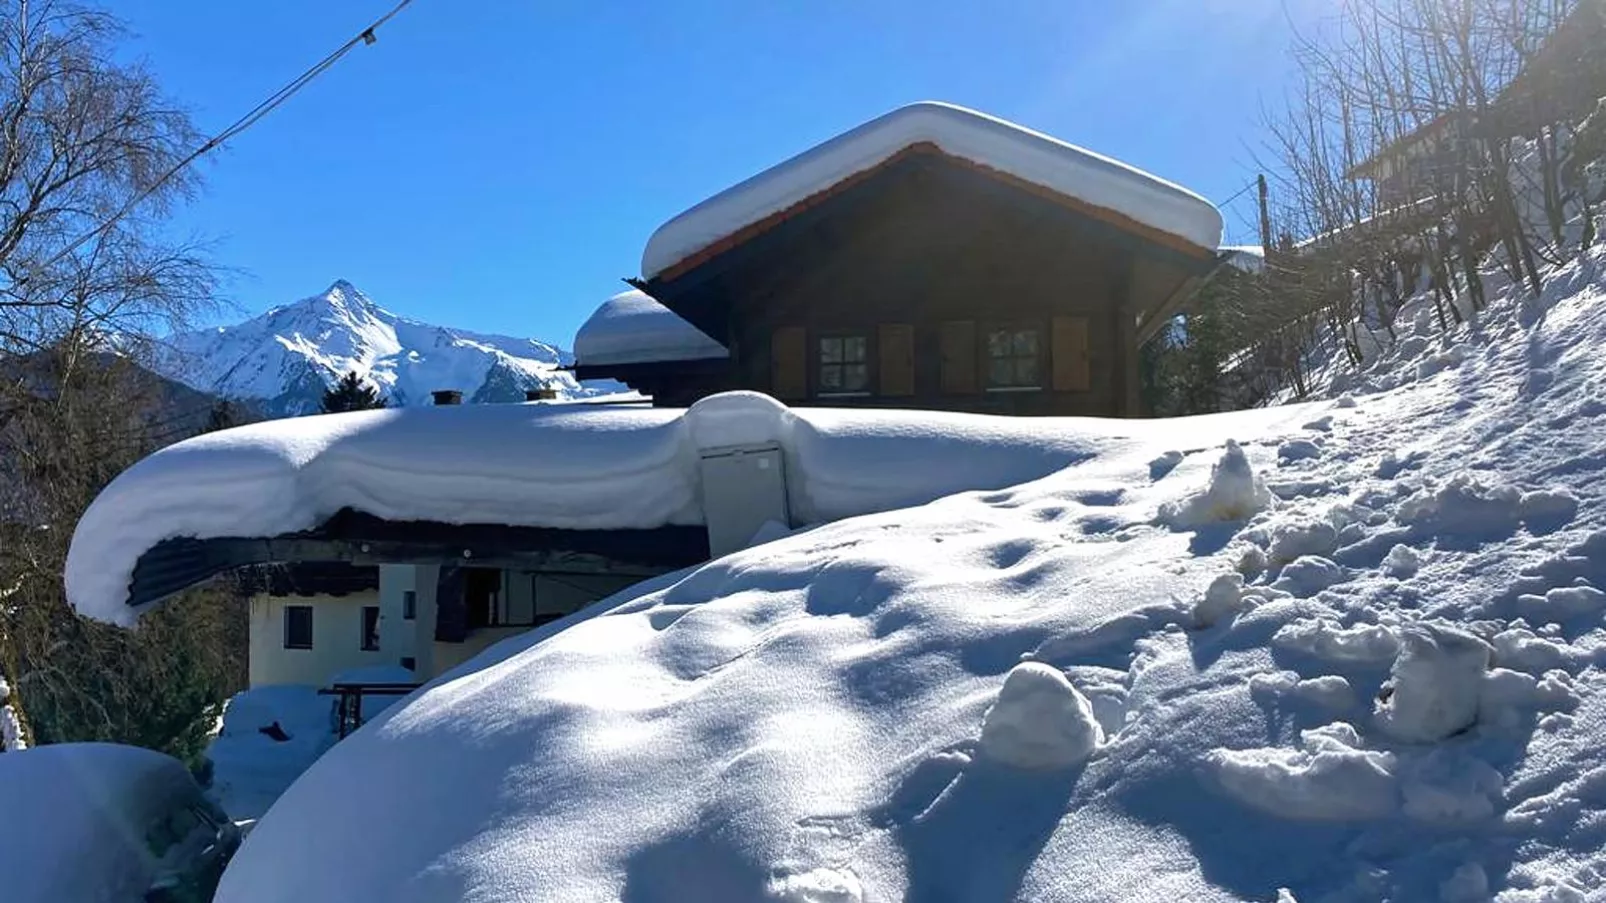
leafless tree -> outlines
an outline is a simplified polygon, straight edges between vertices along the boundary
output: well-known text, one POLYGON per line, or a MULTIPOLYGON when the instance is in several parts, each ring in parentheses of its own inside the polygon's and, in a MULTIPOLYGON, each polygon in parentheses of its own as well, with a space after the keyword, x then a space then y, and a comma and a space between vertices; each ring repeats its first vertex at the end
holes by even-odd
POLYGON ((211 302, 216 274, 196 244, 171 241, 161 227, 173 209, 199 187, 194 172, 173 169, 201 140, 187 114, 166 97, 147 70, 116 59, 119 22, 103 13, 53 0, 0 0, 0 674, 36 732, 50 732, 71 717, 82 735, 121 739, 140 738, 133 720, 155 725, 166 715, 152 710, 153 686, 181 666, 198 673, 229 668, 191 638, 215 639, 225 617, 217 605, 181 604, 133 632, 118 632, 80 620, 64 602, 61 577, 68 538, 88 502, 118 471, 177 434, 155 383, 134 364, 152 336, 169 331, 211 302))

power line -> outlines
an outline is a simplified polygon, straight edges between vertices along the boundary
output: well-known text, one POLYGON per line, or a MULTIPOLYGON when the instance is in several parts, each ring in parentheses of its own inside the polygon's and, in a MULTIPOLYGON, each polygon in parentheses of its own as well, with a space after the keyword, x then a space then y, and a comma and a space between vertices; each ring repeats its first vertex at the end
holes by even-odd
POLYGON ((1254 187, 1258 184, 1258 179, 1251 180, 1234 194, 1225 200, 1215 204, 1217 208, 1225 207, 1254 187))
POLYGON ((149 185, 137 193, 108 219, 70 244, 38 269, 44 269, 52 266, 102 234, 128 215, 141 203, 196 160, 250 128, 331 67, 359 44, 370 45, 376 42, 376 31, 410 4, 413 0, 401 0, 398 4, 355 36, 264 100, 240 118, 179 161, 149 185))

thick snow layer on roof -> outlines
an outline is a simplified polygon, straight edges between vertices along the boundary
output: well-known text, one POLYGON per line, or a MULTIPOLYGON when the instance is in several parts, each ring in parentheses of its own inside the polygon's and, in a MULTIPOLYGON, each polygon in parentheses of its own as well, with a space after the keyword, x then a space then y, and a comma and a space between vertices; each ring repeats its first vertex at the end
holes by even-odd
POLYGON ((575 362, 581 366, 597 366, 652 362, 728 358, 728 349, 641 291, 633 289, 614 296, 604 302, 578 330, 575 341, 575 362))
POLYGON ((757 393, 733 392, 706 399, 688 410, 529 404, 395 409, 269 421, 197 437, 156 452, 115 479, 90 506, 76 528, 64 575, 69 599, 83 614, 117 623, 132 624, 139 612, 124 603, 138 556, 165 539, 271 536, 313 528, 346 507, 388 519, 592 529, 648 528, 703 523, 698 490, 698 449, 753 442, 780 442, 787 451, 788 491, 794 518, 807 524, 926 502, 958 491, 999 488, 1040 477, 1156 429, 1138 422, 1074 418, 1015 418, 918 411, 791 410, 757 393))
POLYGON ((94 903, 143 899, 157 868, 146 846, 145 832, 153 820, 181 794, 199 799, 200 792, 182 763, 161 753, 137 747, 97 743, 69 743, 0 754, 0 894, 0 901, 82 901, 94 903))
MULTIPOLYGON (((1602 477, 1606 375, 1606 253, 1551 272, 1542 314, 1519 326, 1514 299, 1495 301, 1448 370, 1397 362, 1394 388, 1338 401, 1119 429, 1075 430, 1086 457, 1035 482, 827 524, 637 587, 567 619, 490 649, 334 747, 269 812, 224 876, 219 903, 351 900, 1048 901, 1589 900, 1604 873, 1606 694, 1606 490, 1602 477), (1249 508, 1192 504, 1231 483, 1268 488, 1249 508), (1039 671, 1034 693, 1010 692, 1024 659, 1058 670, 1076 694, 1039 671), (1315 456, 1279 455, 1292 439, 1312 442, 1315 456), (1197 515, 1175 527, 1161 509, 1197 515), (1485 668, 1470 635, 1492 647, 1485 668)), ((896 439, 814 419, 802 416, 832 452, 862 440, 857 461, 882 448, 890 471, 896 439)))
POLYGON ((715 195, 664 224, 649 239, 642 259, 642 275, 650 279, 717 241, 878 164, 910 145, 929 142, 949 153, 1121 215, 1209 250, 1215 250, 1223 232, 1222 215, 1209 201, 1181 187, 1120 162, 998 118, 947 103, 922 102, 902 107, 861 125, 715 195))

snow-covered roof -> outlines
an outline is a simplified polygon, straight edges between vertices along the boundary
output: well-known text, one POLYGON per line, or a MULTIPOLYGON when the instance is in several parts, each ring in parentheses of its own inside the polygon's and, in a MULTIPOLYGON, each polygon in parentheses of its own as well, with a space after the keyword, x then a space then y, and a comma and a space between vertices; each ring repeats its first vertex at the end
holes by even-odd
POLYGON ((272 536, 313 528, 346 507, 384 518, 462 524, 500 524, 571 529, 641 529, 702 523, 697 450, 771 440, 786 449, 790 508, 796 522, 818 522, 917 504, 965 490, 999 488, 1044 476, 1147 429, 1140 421, 1081 418, 1022 418, 904 410, 789 409, 755 392, 713 395, 684 411, 627 406, 555 405, 494 405, 393 409, 270 421, 199 436, 158 451, 119 476, 95 500, 76 527, 64 574, 69 600, 85 615, 130 625, 139 613, 127 605, 131 575, 140 556, 165 539, 272 536))
POLYGON ((595 366, 728 358, 728 349, 641 291, 633 289, 613 296, 603 303, 579 329, 575 341, 575 361, 578 366, 595 366))
POLYGON ((1258 245, 1245 245, 1241 246, 1224 246, 1220 249, 1228 264, 1238 269, 1246 272, 1257 273, 1263 272, 1265 268, 1265 251, 1263 247, 1258 245))
POLYGON ((951 154, 1115 213, 1200 247, 1214 251, 1221 238, 1223 222, 1220 212, 1206 198, 1121 162, 983 113, 946 103, 920 102, 896 109, 844 133, 717 194, 670 220, 652 234, 642 257, 642 275, 650 279, 709 246, 885 160, 911 145, 930 143, 951 154))

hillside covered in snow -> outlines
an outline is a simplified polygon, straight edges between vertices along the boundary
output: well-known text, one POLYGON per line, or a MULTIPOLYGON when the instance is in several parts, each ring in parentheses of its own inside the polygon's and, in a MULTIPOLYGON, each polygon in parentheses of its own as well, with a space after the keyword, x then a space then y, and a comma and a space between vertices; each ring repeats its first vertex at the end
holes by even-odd
POLYGON ((344 373, 354 370, 377 385, 393 405, 429 404, 431 390, 456 389, 471 403, 523 401, 526 389, 553 388, 561 399, 599 394, 621 387, 583 387, 558 367, 572 363, 570 354, 539 340, 476 333, 419 322, 385 310, 351 284, 342 279, 323 292, 236 325, 171 335, 155 365, 159 373, 201 391, 229 398, 256 401, 268 415, 296 415, 317 411, 323 392, 344 373))
POLYGON ((685 572, 662 577, 490 650, 388 711, 318 760, 261 821, 226 874, 217 899, 227 902, 385 900, 874 901, 1404 901, 1570 903, 1606 894, 1606 465, 1606 255, 1599 250, 1547 272, 1544 296, 1526 305, 1507 295, 1457 332, 1409 343, 1336 400, 1087 431, 1072 464, 1033 482, 813 526, 685 572))

